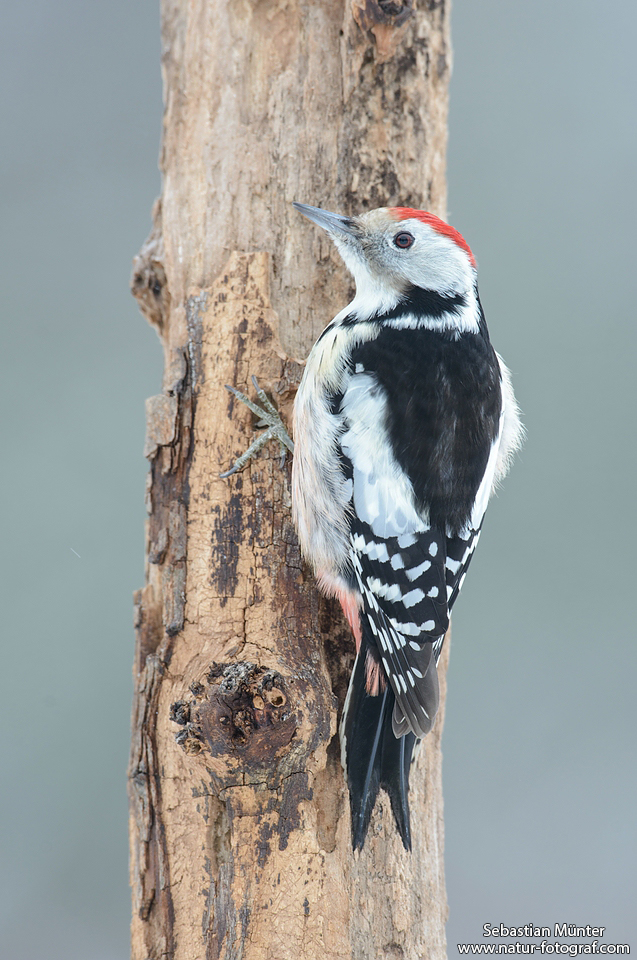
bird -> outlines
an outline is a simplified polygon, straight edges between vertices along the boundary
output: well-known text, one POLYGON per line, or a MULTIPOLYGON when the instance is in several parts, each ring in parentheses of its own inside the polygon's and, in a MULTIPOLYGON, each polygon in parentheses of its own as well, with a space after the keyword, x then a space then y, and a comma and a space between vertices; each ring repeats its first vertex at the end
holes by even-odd
MULTIPOLYGON (((349 791, 352 847, 362 851, 380 788, 388 794, 395 824, 405 850, 412 850, 412 836, 408 795, 410 771, 420 741, 431 731, 439 706, 438 664, 453 608, 478 542, 489 498, 509 469, 524 434, 509 371, 492 346, 478 292, 476 259, 461 233, 431 212, 404 207, 385 207, 348 217, 298 202, 295 209, 328 234, 355 282, 355 296, 324 328, 309 353, 293 408, 293 444, 277 423, 277 411, 254 382, 263 405, 260 409, 234 390, 270 427, 269 434, 292 450, 292 514, 302 552, 325 595, 338 599, 354 637, 356 653, 340 723, 341 757, 349 791)), ((228 474, 243 465, 245 454, 228 474)))

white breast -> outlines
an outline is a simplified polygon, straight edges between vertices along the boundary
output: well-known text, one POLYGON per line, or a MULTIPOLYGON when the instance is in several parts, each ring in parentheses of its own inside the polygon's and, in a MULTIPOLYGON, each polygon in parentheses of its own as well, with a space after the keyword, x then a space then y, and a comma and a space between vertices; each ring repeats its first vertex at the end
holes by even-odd
POLYGON ((295 401, 293 428, 295 447, 292 470, 292 499, 293 517, 303 554, 320 577, 337 577, 347 563, 349 548, 348 512, 351 508, 352 482, 346 480, 340 467, 338 441, 343 429, 343 418, 331 410, 330 397, 338 390, 345 374, 348 355, 346 331, 332 324, 311 351, 295 401))

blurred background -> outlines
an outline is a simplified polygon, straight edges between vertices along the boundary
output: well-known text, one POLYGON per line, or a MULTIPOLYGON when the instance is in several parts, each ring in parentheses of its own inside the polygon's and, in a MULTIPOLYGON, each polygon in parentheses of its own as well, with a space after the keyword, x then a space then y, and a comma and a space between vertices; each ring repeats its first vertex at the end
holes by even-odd
MULTIPOLYGON (((449 220, 464 233, 479 259, 481 294, 495 344, 511 368, 530 436, 491 511, 456 613, 444 745, 449 956, 456 957, 456 942, 481 941, 483 923, 605 925, 605 941, 637 946, 635 684, 637 671, 634 617, 636 328, 633 304, 637 65, 634 53, 637 7, 628 0, 540 0, 532 5, 504 0, 453 0, 454 55, 449 148, 449 220)), ((151 205, 160 188, 157 162, 161 117, 159 25, 155 1, 32 0, 30 4, 3 3, 0 47, 2 372, 2 615, 4 640, 0 692, 3 726, 0 762, 0 956, 9 960, 123 960, 128 956, 127 809, 125 789, 133 648, 131 591, 143 584, 144 399, 161 389, 160 345, 127 291, 131 260, 149 231, 151 205)))

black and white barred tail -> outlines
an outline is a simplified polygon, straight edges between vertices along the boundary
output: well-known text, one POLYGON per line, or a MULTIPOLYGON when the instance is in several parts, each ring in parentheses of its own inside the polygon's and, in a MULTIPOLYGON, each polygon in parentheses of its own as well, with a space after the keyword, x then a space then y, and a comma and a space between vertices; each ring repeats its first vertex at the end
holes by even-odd
MULTIPOLYGON (((366 641, 364 629, 361 647, 355 662, 344 707, 340 730, 343 766, 345 770, 349 790, 353 850, 361 850, 365 842, 373 809, 380 789, 387 793, 396 825, 405 850, 411 851, 412 845, 408 795, 410 770, 416 746, 420 742, 409 728, 402 736, 396 736, 393 718, 396 699, 390 683, 375 696, 368 692, 368 668, 366 663, 376 652, 366 641)), ((434 645, 428 645, 431 655, 427 675, 431 689, 431 723, 433 724, 438 701, 438 686, 434 645)))
POLYGON ((367 834, 371 817, 380 787, 389 795, 392 812, 404 847, 410 852, 412 846, 408 797, 410 768, 416 739, 412 732, 397 739, 392 730, 392 717, 395 701, 393 691, 389 685, 377 696, 368 695, 365 686, 364 653, 360 652, 357 656, 350 683, 341 726, 343 765, 346 771, 350 800, 352 843, 354 850, 362 850, 367 834))

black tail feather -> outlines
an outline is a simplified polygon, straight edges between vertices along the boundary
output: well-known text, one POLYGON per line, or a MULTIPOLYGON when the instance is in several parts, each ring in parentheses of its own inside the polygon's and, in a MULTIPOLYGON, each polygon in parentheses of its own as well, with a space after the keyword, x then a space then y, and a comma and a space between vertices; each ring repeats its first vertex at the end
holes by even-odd
POLYGON ((394 735, 392 727, 392 716, 395 698, 389 685, 379 696, 370 696, 365 690, 365 653, 362 649, 355 662, 343 716, 341 734, 350 798, 353 849, 360 850, 364 844, 378 792, 381 787, 388 793, 394 818, 405 849, 411 850, 410 818, 408 801, 409 771, 416 738, 411 732, 399 738, 394 735))
POLYGON ((392 811, 405 849, 411 851, 410 815, 408 798, 409 784, 409 774, 416 737, 411 731, 399 738, 394 735, 391 719, 384 723, 383 740, 383 750, 380 785, 389 795, 392 811))

